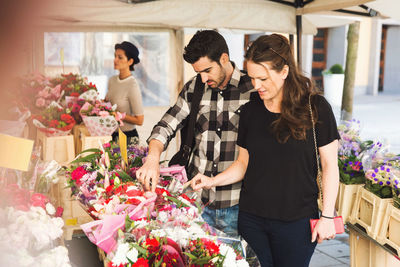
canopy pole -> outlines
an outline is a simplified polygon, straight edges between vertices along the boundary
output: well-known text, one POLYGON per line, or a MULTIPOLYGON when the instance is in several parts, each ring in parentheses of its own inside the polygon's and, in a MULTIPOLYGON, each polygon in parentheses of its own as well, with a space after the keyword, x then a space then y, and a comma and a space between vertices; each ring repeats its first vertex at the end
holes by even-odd
POLYGON ((302 15, 296 15, 296 22, 297 46, 297 57, 298 67, 301 67, 301 60, 302 52, 301 54, 302 48, 302 41, 301 43, 302 37, 302 15))

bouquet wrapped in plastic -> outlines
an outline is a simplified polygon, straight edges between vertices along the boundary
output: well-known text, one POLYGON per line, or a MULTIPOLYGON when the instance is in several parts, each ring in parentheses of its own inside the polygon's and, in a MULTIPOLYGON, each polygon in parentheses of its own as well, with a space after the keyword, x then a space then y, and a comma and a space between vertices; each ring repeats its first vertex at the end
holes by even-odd
POLYGON ((111 102, 93 101, 95 102, 86 102, 82 107, 80 111, 81 116, 83 121, 89 132, 93 136, 107 136, 111 135, 117 129, 119 125, 123 125, 122 119, 125 117, 125 113, 121 113, 116 110, 116 105, 111 105, 111 102))
POLYGON ((59 136, 64 136, 69 134, 75 124, 75 120, 70 114, 67 109, 64 108, 55 102, 54 102, 38 115, 32 115, 33 123, 36 127, 48 137, 59 136))

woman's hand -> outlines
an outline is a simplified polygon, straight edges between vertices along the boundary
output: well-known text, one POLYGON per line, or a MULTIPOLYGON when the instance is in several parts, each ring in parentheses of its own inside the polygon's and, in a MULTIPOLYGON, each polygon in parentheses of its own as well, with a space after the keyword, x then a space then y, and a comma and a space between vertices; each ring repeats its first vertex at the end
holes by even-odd
POLYGON ((312 233, 312 237, 311 242, 313 242, 317 239, 318 243, 322 243, 323 240, 327 240, 335 238, 336 232, 335 228, 334 221, 333 219, 329 219, 322 217, 318 220, 318 221, 312 233))
POLYGON ((200 173, 199 172, 190 182, 190 184, 193 189, 193 190, 197 191, 203 188, 208 189, 209 189, 214 186, 213 183, 213 178, 204 175, 200 173))

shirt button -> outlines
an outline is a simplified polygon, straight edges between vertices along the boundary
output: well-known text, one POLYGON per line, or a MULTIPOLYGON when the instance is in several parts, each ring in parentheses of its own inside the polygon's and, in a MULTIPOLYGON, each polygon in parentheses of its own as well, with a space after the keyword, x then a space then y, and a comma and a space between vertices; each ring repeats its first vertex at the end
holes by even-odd
POLYGON ((223 92, 221 91, 218 92, 222 95, 223 92))
POLYGON ((213 164, 214 167, 217 167, 217 164, 213 164))
POLYGON ((217 130, 218 132, 222 130, 220 129, 219 127, 217 130))
POLYGON ((241 110, 240 109, 236 112, 240 113, 241 110))

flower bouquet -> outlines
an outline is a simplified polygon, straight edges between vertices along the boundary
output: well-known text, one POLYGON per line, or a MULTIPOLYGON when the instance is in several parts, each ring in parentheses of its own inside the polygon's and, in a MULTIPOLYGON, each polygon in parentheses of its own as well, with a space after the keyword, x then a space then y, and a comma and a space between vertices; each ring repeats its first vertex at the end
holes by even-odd
POLYGON ((93 103, 86 102, 82 107, 80 111, 81 116, 88 130, 92 136, 108 136, 112 134, 117 128, 119 124, 123 125, 122 119, 125 117, 125 113, 121 113, 116 110, 116 105, 112 106, 110 102, 104 102, 95 100, 93 103))
POLYGON ((338 159, 339 170, 340 176, 340 182, 344 183, 345 184, 361 184, 365 183, 365 174, 363 169, 362 162, 358 160, 355 156, 350 156, 348 157, 343 157, 338 159))
POLYGON ((60 85, 62 91, 64 91, 64 96, 67 97, 67 96, 74 97, 78 97, 82 94, 90 90, 97 90, 96 86, 94 84, 90 83, 87 82, 87 78, 82 76, 78 74, 74 74, 71 73, 67 74, 63 74, 59 77, 54 78, 50 80, 50 83, 54 85, 60 85))
POLYGON ((40 110, 42 110, 48 106, 54 101, 58 101, 62 96, 63 92, 62 91, 61 86, 51 83, 49 78, 42 75, 38 73, 34 73, 24 76, 19 79, 19 88, 16 95, 18 96, 17 102, 22 104, 33 112, 37 113, 40 110))
POLYGON ((70 266, 68 256, 68 252, 66 248, 62 246, 56 246, 57 240, 62 237, 63 232, 62 228, 64 224, 62 218, 59 218, 54 207, 47 196, 24 189, 15 184, 11 184, 0 189, 0 193, 3 201, 0 206, 0 239, 0 249, 2 253, 1 261, 3 265, 7 263, 11 266, 70 266))
POLYGON ((385 164, 373 169, 366 170, 365 177, 367 178, 366 185, 366 189, 373 193, 381 198, 392 198, 392 184, 397 182, 397 185, 399 180, 392 167, 385 164))
POLYGON ((56 136, 64 136, 69 134, 75 124, 75 120, 69 113, 67 109, 62 108, 58 103, 52 102, 52 104, 44 110, 42 111, 40 115, 32 115, 33 123, 41 132, 45 133, 45 135, 49 137, 56 136))

